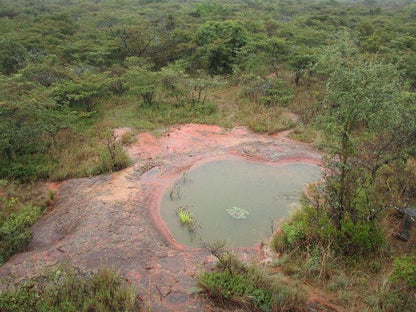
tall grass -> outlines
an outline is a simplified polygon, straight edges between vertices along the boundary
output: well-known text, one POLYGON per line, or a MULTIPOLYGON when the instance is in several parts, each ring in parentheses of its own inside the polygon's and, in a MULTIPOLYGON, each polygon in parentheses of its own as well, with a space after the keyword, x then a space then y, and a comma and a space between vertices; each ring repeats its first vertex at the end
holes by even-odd
POLYGON ((1 311, 8 312, 22 311, 29 312, 34 311, 50 312, 54 311, 67 312, 88 312, 92 311, 109 312, 121 312, 140 311, 140 302, 137 294, 133 287, 122 280, 119 274, 112 270, 104 268, 93 274, 82 274, 73 270, 58 271, 54 274, 26 282, 15 289, 10 289, 0 294, 0 303, 1 311))
POLYGON ((247 311, 305 311, 305 295, 302 289, 290 283, 281 274, 274 274, 254 265, 247 265, 242 263, 233 255, 229 253, 224 253, 220 255, 217 254, 219 260, 215 271, 200 273, 197 280, 197 284, 200 294, 204 295, 214 303, 223 307, 236 306, 247 311))
POLYGON ((63 131, 58 134, 55 139, 55 144, 51 148, 48 155, 51 160, 48 164, 49 179, 54 180, 61 180, 69 178, 91 176, 109 172, 127 167, 131 162, 119 143, 112 141, 107 141, 110 139, 99 136, 107 131, 98 126, 94 129, 90 129, 88 133, 76 132, 69 130, 63 131), (110 154, 114 148, 114 155, 110 154))

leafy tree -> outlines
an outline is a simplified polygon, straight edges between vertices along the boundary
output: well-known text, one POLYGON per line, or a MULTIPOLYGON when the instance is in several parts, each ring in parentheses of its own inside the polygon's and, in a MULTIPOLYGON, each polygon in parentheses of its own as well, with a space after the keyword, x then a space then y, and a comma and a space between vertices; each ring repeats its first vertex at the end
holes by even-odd
POLYGON ((210 21, 203 24, 198 30, 196 34, 196 41, 199 47, 197 55, 202 59, 201 64, 203 68, 207 69, 210 74, 228 74, 232 72, 232 65, 236 63, 238 53, 243 46, 247 43, 247 33, 244 27, 240 22, 236 21, 215 22, 210 21))
POLYGON ((287 61, 288 68, 294 71, 295 75, 295 84, 299 86, 300 78, 306 73, 311 76, 312 72, 312 68, 316 61, 316 57, 312 50, 304 46, 294 46, 292 52, 287 61))
MULTIPOLYGON (((42 89, 35 89, 27 95, 10 101, 7 100, 0 102, 0 154, 2 158, 10 164, 16 162, 28 155, 34 155, 47 151, 49 143, 60 130, 71 127, 76 119, 76 115, 58 106, 48 94, 42 89)), ((16 171, 15 174, 21 174, 16 171)), ((0 173, 4 174, 4 170, 0 173)))
POLYGON ((150 64, 140 64, 143 59, 135 58, 130 58, 130 63, 134 65, 129 67, 124 76, 126 81, 126 85, 129 90, 129 92, 136 95, 143 100, 143 103, 147 105, 152 105, 159 85, 159 78, 157 72, 152 71, 150 64))
POLYGON ((87 112, 91 112, 100 99, 106 95, 107 95, 107 89, 109 86, 109 79, 103 75, 86 72, 73 80, 66 80, 63 82, 55 85, 54 90, 55 98, 58 104, 63 105, 67 105, 71 107, 78 107, 83 109, 87 112))
POLYGON ((390 165, 399 160, 405 159, 414 151, 416 144, 416 124, 415 97, 400 86, 400 76, 394 66, 376 62, 358 60, 354 63, 346 62, 338 64, 329 78, 327 86, 327 96, 320 121, 326 134, 331 156, 328 163, 331 172, 327 177, 326 183, 332 219, 339 229, 343 220, 348 217, 355 223, 364 220, 374 220, 386 204, 376 198, 374 191, 377 176, 383 167, 390 165))

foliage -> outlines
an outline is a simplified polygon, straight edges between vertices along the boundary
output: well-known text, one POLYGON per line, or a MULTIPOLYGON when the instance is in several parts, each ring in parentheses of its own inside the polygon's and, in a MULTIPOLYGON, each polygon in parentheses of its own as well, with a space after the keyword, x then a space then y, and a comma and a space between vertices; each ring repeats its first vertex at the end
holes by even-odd
POLYGON ((253 309, 261 311, 302 311, 304 304, 304 297, 302 291, 289 284, 279 275, 271 276, 267 274, 264 270, 253 265, 249 266, 242 263, 233 255, 229 253, 225 253, 221 254, 215 253, 219 260, 217 267, 217 271, 207 272, 203 272, 199 275, 197 284, 200 292, 217 304, 224 306, 236 306, 241 307, 248 311, 253 311, 253 309))
POLYGON ((187 208, 183 207, 178 207, 180 208, 176 209, 176 212, 179 218, 181 225, 186 226, 189 231, 195 231, 196 227, 197 229, 198 224, 192 215, 188 210, 187 208))
POLYGON ((232 71, 232 65, 236 62, 239 50, 247 43, 247 33, 242 23, 235 21, 228 20, 223 22, 209 21, 200 26, 196 34, 196 40, 199 47, 198 52, 198 62, 201 63, 201 67, 207 70, 211 74, 230 74, 232 71))
MULTIPOLYGON (((330 214, 324 209, 311 205, 312 201, 316 203, 319 199, 315 198, 311 200, 304 199, 301 210, 292 216, 290 220, 282 225, 281 230, 276 233, 272 240, 272 245, 277 252, 286 252, 297 249, 306 250, 314 246, 327 246, 338 255, 342 255, 346 261, 353 259, 362 259, 374 256, 380 252, 385 245, 385 236, 380 226, 377 222, 362 221, 355 223, 349 218, 342 219, 339 229, 330 219, 330 214)), ((319 194, 314 195, 319 197, 319 194)))
POLYGON ((149 106, 153 104, 156 93, 158 81, 158 76, 156 72, 151 71, 151 69, 147 67, 131 66, 125 74, 126 80, 126 85, 130 92, 136 95, 142 99, 144 104, 149 106))
POLYGON ((243 95, 248 97, 251 100, 264 105, 268 107, 276 106, 278 105, 284 107, 288 106, 292 99, 294 95, 294 91, 290 85, 285 80, 279 79, 267 78, 263 79, 259 77, 254 77, 249 75, 242 77, 244 86, 243 91, 243 95))
MULTIPOLYGON (((0 178, 23 181, 89 176, 123 168, 130 163, 120 144, 114 139, 111 129, 118 126, 132 127, 133 131, 158 128, 185 122, 213 123, 228 127, 245 126, 255 131, 270 133, 290 129, 297 123, 287 114, 288 110, 297 113, 302 126, 292 133, 292 137, 315 142, 327 156, 324 162, 325 181, 317 187, 299 214, 293 217, 274 238, 274 245, 283 255, 305 253, 301 264, 287 270, 327 278, 329 263, 342 264, 355 255, 360 259, 379 255, 385 243, 382 221, 389 210, 414 202, 416 194, 415 163, 416 148, 415 73, 415 5, 410 1, 241 1, 85 1, 43 1, 3 0, 0 7, 0 178)), ((383 311, 394 310, 395 303, 403 312, 414 303, 393 286, 373 292, 379 295, 373 306, 383 311)), ((342 302, 352 302, 348 288, 339 294, 342 302)))
POLYGON ((327 97, 323 104, 323 110, 317 119, 327 138, 327 150, 330 156, 325 166, 330 170, 326 176, 326 196, 330 211, 330 215, 336 227, 340 228, 341 220, 349 217, 355 225, 362 220, 374 221, 385 207, 397 204, 383 201, 383 197, 376 197, 377 178, 381 170, 398 162, 407 159, 416 145, 414 134, 416 130, 415 99, 408 91, 406 85, 399 87, 400 76, 395 66, 375 61, 369 61, 354 57, 355 50, 347 46, 342 49, 341 63, 338 57, 334 69, 327 82, 327 97))
POLYGON ((29 205, 20 210, 18 213, 13 213, 4 220, 0 222, 0 264, 8 260, 11 256, 24 250, 26 246, 30 241, 31 235, 30 227, 37 221, 43 210, 41 207, 31 206, 29 205))
POLYGON ((63 271, 59 270, 55 273, 37 280, 30 280, 24 283, 20 284, 16 290, 10 289, 0 294, 0 305, 3 311, 65 311, 65 312, 76 311, 140 311, 140 306, 137 294, 131 285, 127 285, 121 278, 119 274, 109 269, 101 269, 97 272, 93 274, 84 274, 67 269, 63 271))
POLYGON ((394 270, 392 276, 393 280, 400 281, 405 281, 407 285, 411 288, 416 289, 416 256, 412 256, 402 255, 404 256, 393 258, 393 264, 394 270))
POLYGON ((0 41, 0 71, 4 74, 9 75, 16 72, 20 69, 24 67, 27 55, 27 52, 24 46, 18 41, 14 38, 2 38, 0 41))
POLYGON ((106 90, 108 86, 108 82, 105 76, 86 72, 74 80, 67 80, 59 84, 57 84, 54 88, 55 99, 59 105, 68 105, 71 107, 84 109, 87 112, 91 112, 96 105, 100 98, 104 97, 106 94, 106 90))

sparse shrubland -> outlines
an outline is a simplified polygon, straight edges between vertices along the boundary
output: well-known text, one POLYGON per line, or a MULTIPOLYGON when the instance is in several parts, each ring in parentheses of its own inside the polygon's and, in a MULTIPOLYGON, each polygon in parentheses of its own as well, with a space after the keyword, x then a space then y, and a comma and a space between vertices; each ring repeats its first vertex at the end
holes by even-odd
MULTIPOLYGON (((291 217, 272 238, 272 245, 281 256, 274 264, 293 279, 241 264, 201 274, 199 280, 201 291, 222 305, 235 304, 250 309, 280 311, 302 309, 304 302, 296 285, 306 282, 334 294, 336 303, 357 311, 414 311, 416 305, 414 297, 414 253, 397 247, 391 237, 394 214, 405 207, 416 207, 416 76, 415 72, 416 38, 415 28, 416 6, 414 1, 336 1, 305 0, 297 1, 131 1, 6 1, 0 3, 0 177, 3 181, 0 192, 0 262, 23 250, 30 238, 29 228, 39 217, 47 205, 24 197, 18 189, 39 181, 84 177, 120 170, 131 164, 122 146, 135 140, 127 135, 116 141, 113 130, 118 127, 130 127, 133 133, 187 122, 216 124, 226 127, 241 125, 265 134, 294 128, 291 138, 313 144, 325 154, 323 180, 311 187, 305 196, 300 210, 291 217)), ((26 298, 19 289, 18 298, 26 298)))

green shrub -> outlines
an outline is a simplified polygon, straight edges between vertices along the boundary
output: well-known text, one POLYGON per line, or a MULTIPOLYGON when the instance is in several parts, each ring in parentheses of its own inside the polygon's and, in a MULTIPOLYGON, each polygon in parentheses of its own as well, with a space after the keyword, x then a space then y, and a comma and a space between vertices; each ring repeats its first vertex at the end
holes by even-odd
POLYGON ((268 79, 262 88, 262 93, 263 95, 260 101, 263 104, 267 106, 274 106, 278 105, 280 106, 287 107, 290 102, 294 96, 294 90, 289 83, 283 80, 279 79, 268 79))
POLYGON ((355 258, 362 256, 367 256, 377 252, 385 245, 385 237, 379 225, 375 222, 369 221, 365 221, 354 223, 349 220, 342 222, 338 238, 336 242, 336 248, 338 248, 341 253, 347 256, 355 258))
POLYGON ((404 256, 393 258, 393 264, 394 270, 392 276, 394 281, 404 281, 410 288, 416 289, 416 256, 412 255, 413 256, 403 255, 404 256))
POLYGON ((96 311, 109 312, 118 311, 122 312, 133 311, 140 311, 140 306, 137 295, 134 289, 123 281, 117 273, 109 269, 102 269, 93 275, 77 274, 73 271, 56 272, 56 274, 36 280, 31 280, 21 285, 15 290, 9 290, 3 293, 0 292, 0 306, 4 312, 25 311, 53 312, 58 311, 63 312, 96 311))
POLYGON ((12 214, 2 222, 0 224, 0 265, 13 255, 24 250, 31 237, 31 233, 29 227, 35 223, 41 214, 43 209, 40 207, 26 206, 20 212, 12 214))
POLYGON ((291 285, 279 275, 272 275, 264 270, 253 265, 245 265, 238 260, 233 254, 227 253, 221 256, 217 265, 218 271, 204 272, 199 275, 197 283, 200 292, 217 304, 224 306, 232 305, 241 307, 249 311, 257 310, 264 311, 302 311, 305 303, 305 300, 303 292, 291 285))
POLYGON ((46 165, 47 161, 46 156, 39 154, 35 154, 31 155, 28 155, 17 157, 12 161, 5 158, 0 160, 0 177, 11 180, 16 180, 24 182, 35 180, 44 179, 48 177, 48 170, 46 165))
POLYGON ((294 96, 294 90, 289 83, 283 80, 279 79, 270 79, 272 78, 263 79, 256 76, 250 75, 246 75, 242 77, 242 82, 244 86, 242 90, 242 95, 257 103, 262 104, 268 107, 277 106, 281 106, 286 107, 291 101, 294 96))
POLYGON ((198 286, 203 293, 207 293, 212 300, 224 304, 234 304, 249 307, 253 305, 255 306, 264 305, 266 302, 270 302, 270 294, 268 294, 262 289, 257 289, 245 279, 244 275, 233 274, 227 271, 222 272, 216 272, 202 273, 198 278, 198 286))
POLYGON ((99 156, 100 162, 93 173, 93 175, 106 173, 116 171, 123 169, 127 167, 131 164, 131 160, 125 152, 121 145, 117 143, 113 146, 107 146, 107 148, 101 148, 99 156))
POLYGON ((288 285, 280 279, 275 279, 271 286, 271 300, 270 298, 271 311, 304 311, 305 299, 304 293, 294 286, 288 285))
POLYGON ((385 236, 380 226, 374 221, 362 221, 354 223, 352 220, 345 220, 341 222, 340 229, 336 228, 324 209, 318 209, 308 204, 308 202, 304 200, 301 210, 294 214, 289 221, 282 225, 282 230, 274 235, 271 243, 273 248, 278 252, 286 252, 302 246, 305 251, 310 247, 319 246, 330 246, 337 254, 351 258, 358 258, 379 252, 385 245, 385 236))

